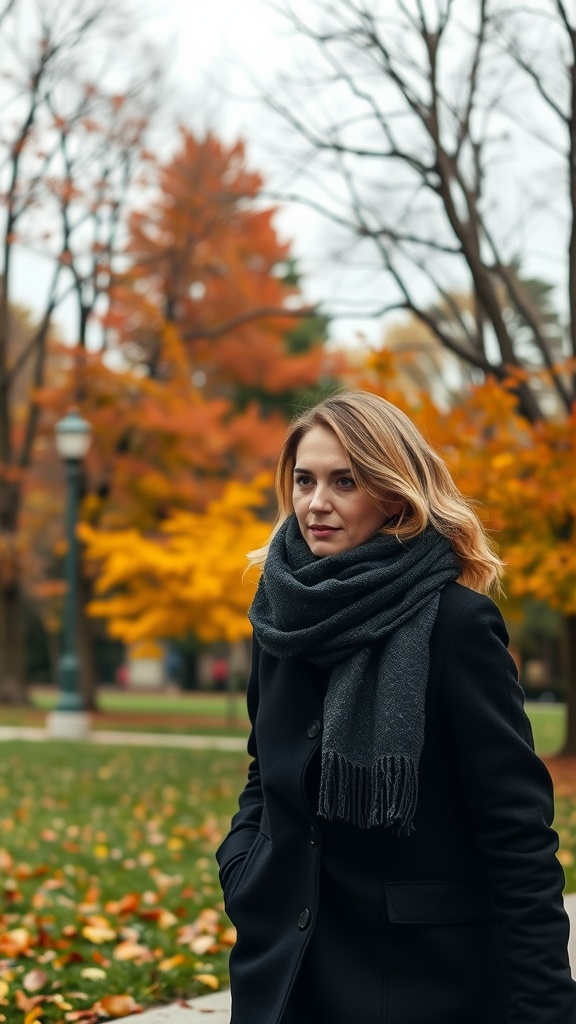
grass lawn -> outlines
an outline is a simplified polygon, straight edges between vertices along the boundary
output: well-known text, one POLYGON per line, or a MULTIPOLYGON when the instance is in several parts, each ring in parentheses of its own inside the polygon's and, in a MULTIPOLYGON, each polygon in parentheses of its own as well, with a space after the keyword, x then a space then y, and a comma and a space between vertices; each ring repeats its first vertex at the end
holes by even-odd
POLYGON ((223 911, 213 852, 227 828, 246 767, 245 756, 173 750, 94 748, 75 744, 2 743, 0 769, 0 1020, 21 1023, 38 1004, 45 1022, 81 1021, 86 1024, 102 1020, 107 1011, 128 1011, 133 1004, 147 1005, 210 991, 227 981, 227 956, 235 935, 223 911), (92 1015, 74 1016, 95 1006, 92 1015))
POLYGON ((549 756, 557 753, 563 745, 565 733, 565 709, 563 705, 555 704, 541 704, 534 702, 526 705, 526 710, 531 721, 536 749, 541 756, 549 756))

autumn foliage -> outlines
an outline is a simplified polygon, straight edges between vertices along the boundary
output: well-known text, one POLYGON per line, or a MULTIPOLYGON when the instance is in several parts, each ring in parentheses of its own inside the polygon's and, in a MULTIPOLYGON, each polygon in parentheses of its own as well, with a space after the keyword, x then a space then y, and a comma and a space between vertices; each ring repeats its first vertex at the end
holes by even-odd
POLYGON ((128 643, 151 637, 178 637, 193 633, 204 642, 225 641, 232 643, 249 635, 250 627, 246 614, 254 593, 255 575, 246 572, 246 552, 263 545, 270 528, 255 513, 266 503, 271 481, 268 475, 263 475, 251 484, 229 483, 220 498, 211 502, 203 513, 178 511, 161 523, 156 535, 148 536, 136 531, 96 531, 85 524, 79 530, 86 547, 86 557, 99 563, 100 569, 95 588, 99 598, 92 603, 91 614, 106 617, 112 635, 128 643))
MULTIPOLYGON (((503 384, 490 377, 478 385, 469 384, 455 404, 441 408, 433 402, 428 390, 422 389, 408 402, 398 386, 402 357, 383 350, 368 355, 361 377, 361 383, 404 408, 415 421, 432 444, 445 458, 462 492, 474 502, 477 512, 493 536, 493 541, 506 565, 505 590, 511 597, 530 597, 546 602, 568 615, 576 614, 576 478, 573 468, 576 463, 576 406, 570 415, 531 423, 519 413, 516 390, 518 374, 525 376, 528 371, 516 371, 503 384)), ((545 379, 546 373, 536 371, 529 376, 545 379)))
POLYGON ((188 130, 180 129, 181 146, 172 161, 158 169, 157 190, 146 207, 132 216, 126 253, 131 269, 111 288, 111 306, 105 322, 114 333, 118 348, 129 363, 147 366, 152 376, 162 375, 163 363, 159 340, 166 323, 176 324, 187 349, 191 371, 211 396, 226 394, 245 401, 316 386, 324 358, 319 337, 303 352, 291 352, 287 337, 294 325, 294 308, 305 310, 299 290, 289 276, 290 248, 279 240, 273 221, 275 209, 258 201, 263 177, 248 168, 242 141, 227 147, 211 133, 200 139, 188 130))

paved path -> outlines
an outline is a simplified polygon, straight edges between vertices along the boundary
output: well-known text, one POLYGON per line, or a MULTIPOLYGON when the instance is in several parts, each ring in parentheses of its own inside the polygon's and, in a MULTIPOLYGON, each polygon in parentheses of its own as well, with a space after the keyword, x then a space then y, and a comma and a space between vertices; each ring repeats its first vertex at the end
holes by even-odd
MULTIPOLYGON (((123 1021, 132 1024, 230 1024, 230 998, 227 990, 191 1000, 185 1004, 174 1004, 158 1007, 137 1015, 126 1016, 123 1021)), ((244 751, 246 747, 245 738, 207 735, 186 735, 166 733, 148 733, 93 730, 81 743, 117 745, 178 747, 192 749, 212 749, 230 751, 244 751)), ((0 726, 0 741, 19 739, 31 741, 46 741, 50 739, 45 729, 39 728, 0 726)), ((571 933, 569 949, 573 975, 576 979, 576 893, 566 897, 565 902, 571 921, 571 933)))
MULTIPOLYGON (((128 746, 147 746, 176 747, 203 750, 209 749, 229 751, 246 751, 246 738, 211 735, 188 735, 168 733, 151 733, 132 731, 115 731, 93 730, 84 738, 77 740, 58 740, 58 742, 78 742, 96 744, 128 746)), ((0 726, 0 740, 54 741, 44 728, 0 726)))

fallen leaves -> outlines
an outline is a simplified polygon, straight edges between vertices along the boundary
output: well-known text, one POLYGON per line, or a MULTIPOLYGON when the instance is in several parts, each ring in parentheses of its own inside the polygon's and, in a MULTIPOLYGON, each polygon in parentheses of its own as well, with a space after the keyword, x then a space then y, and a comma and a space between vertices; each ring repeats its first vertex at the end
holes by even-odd
POLYGON ((117 945, 114 950, 113 955, 114 959, 122 961, 134 960, 137 963, 143 963, 155 959, 149 948, 132 940, 126 940, 117 945))
POLYGON ((199 981, 204 985, 215 991, 219 989, 219 982, 217 978, 213 975, 209 974, 195 974, 194 977, 197 981, 199 981))
POLYGON ((142 1007, 218 990, 227 980, 227 955, 236 935, 224 913, 213 854, 215 843, 227 825, 245 769, 244 756, 168 751, 75 749, 73 764, 56 745, 44 744, 27 748, 25 759, 18 746, 4 745, 8 755, 0 765, 0 821, 3 825, 0 852, 0 1022, 55 1024, 95 1024, 139 1012, 142 1007))
POLYGON ((105 1017, 118 1018, 132 1014, 141 1012, 143 1007, 137 1003, 131 995, 111 995, 102 997, 92 1008, 105 1017))
POLYGON ((24 977, 22 983, 24 988, 29 992, 36 992, 45 987, 49 979, 47 974, 45 971, 38 969, 31 969, 24 977))
POLYGON ((25 928, 16 928, 0 934, 0 953, 10 958, 18 957, 25 953, 30 949, 32 942, 32 937, 29 931, 25 928))
POLYGON ((82 935, 90 942, 96 944, 100 944, 114 940, 117 936, 117 932, 107 924, 98 923, 86 925, 82 929, 82 935))

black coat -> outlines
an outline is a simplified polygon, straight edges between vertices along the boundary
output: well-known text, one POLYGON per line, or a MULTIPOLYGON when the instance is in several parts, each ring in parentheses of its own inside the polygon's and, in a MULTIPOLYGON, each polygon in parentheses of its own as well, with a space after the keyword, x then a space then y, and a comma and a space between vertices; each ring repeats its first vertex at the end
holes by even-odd
POLYGON ((232 1024, 435 1024, 576 1024, 576 983, 571 980, 567 954, 568 920, 562 905, 563 871, 555 855, 559 840, 552 829, 553 799, 549 773, 536 755, 502 616, 493 601, 455 583, 444 587, 430 643, 430 669, 426 695, 425 739, 419 770, 419 796, 413 835, 399 838, 383 828, 364 830, 342 823, 327 823, 316 816, 322 720, 322 672, 301 658, 276 659, 255 645, 247 700, 253 728, 247 746, 253 760, 231 829, 217 852, 226 909, 239 934, 231 955, 232 1024))

